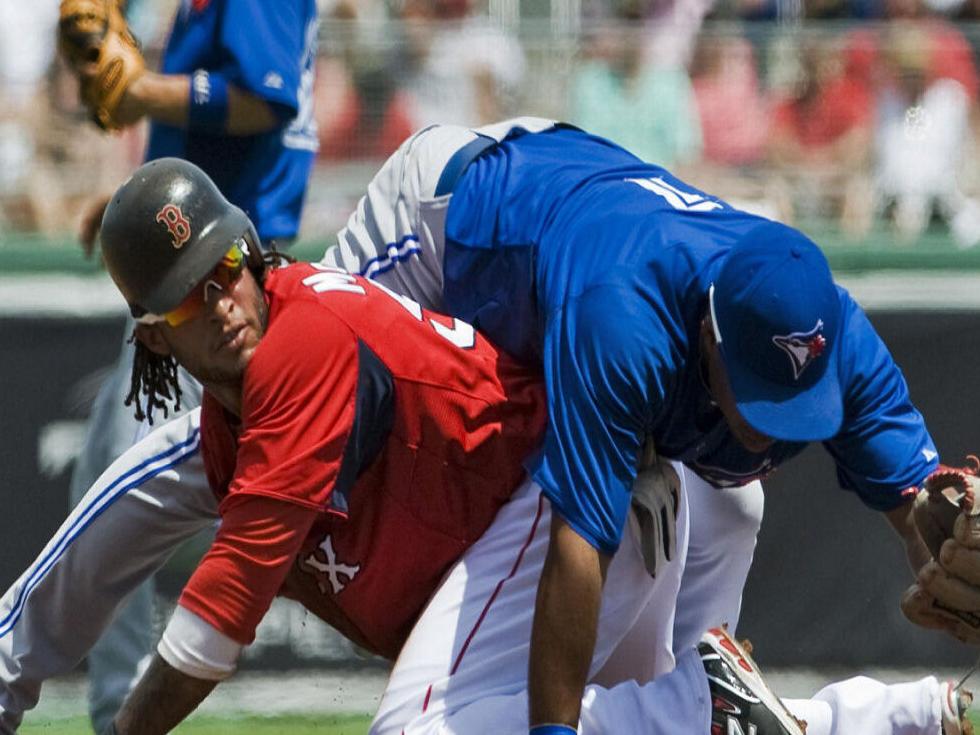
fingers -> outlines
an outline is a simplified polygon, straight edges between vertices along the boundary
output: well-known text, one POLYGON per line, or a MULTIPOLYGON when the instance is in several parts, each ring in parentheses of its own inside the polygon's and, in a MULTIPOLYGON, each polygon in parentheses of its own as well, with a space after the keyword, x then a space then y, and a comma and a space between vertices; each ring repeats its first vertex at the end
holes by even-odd
POLYGON ((972 645, 980 645, 980 587, 976 586, 980 581, 980 550, 963 547, 953 540, 948 540, 942 547, 938 561, 932 561, 925 565, 919 573, 916 584, 908 589, 902 599, 901 607, 908 620, 924 627, 945 630, 958 639, 972 645))
POLYGON ((953 575, 936 562, 932 561, 925 565, 919 573, 917 583, 927 592, 943 603, 956 610, 967 611, 980 611, 980 589, 953 575))
POLYGON ((929 629, 943 630, 959 640, 970 645, 980 645, 980 628, 977 624, 977 616, 969 611, 952 609, 925 590, 918 584, 914 584, 906 591, 901 602, 901 608, 907 619, 916 624, 929 629))
POLYGON ((960 545, 972 549, 980 549, 980 516, 963 513, 955 520, 953 536, 960 545))
MULTIPOLYGON (((674 494, 676 495, 680 487, 681 483, 679 475, 674 467, 669 462, 665 461, 660 461, 660 468, 665 481, 674 494)), ((676 516, 676 506, 674 510, 676 516)))
POLYGON ((938 613, 933 606, 934 598, 930 595, 917 584, 913 584, 906 590, 901 600, 900 606, 903 613, 909 621, 924 628, 942 630, 952 633, 956 622, 947 615, 938 613))
POLYGON ((939 557, 940 566, 950 574, 972 585, 980 587, 980 550, 964 546, 953 539, 949 539, 943 544, 939 557))
POLYGON ((651 437, 647 436, 637 464, 637 470, 642 471, 651 467, 656 463, 657 459, 655 445, 651 437))

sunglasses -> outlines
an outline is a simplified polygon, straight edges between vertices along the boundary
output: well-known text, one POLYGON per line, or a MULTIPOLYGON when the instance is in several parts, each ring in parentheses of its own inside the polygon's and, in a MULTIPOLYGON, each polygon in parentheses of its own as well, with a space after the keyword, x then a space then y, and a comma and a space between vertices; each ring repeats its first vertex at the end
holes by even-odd
POLYGON ((162 314, 145 313, 135 319, 137 323, 150 325, 165 322, 172 327, 176 327, 197 316, 202 312, 207 301, 209 288, 216 288, 220 291, 224 291, 239 279, 245 266, 245 255, 237 241, 224 255, 214 269, 203 281, 200 286, 193 289, 177 307, 162 314))

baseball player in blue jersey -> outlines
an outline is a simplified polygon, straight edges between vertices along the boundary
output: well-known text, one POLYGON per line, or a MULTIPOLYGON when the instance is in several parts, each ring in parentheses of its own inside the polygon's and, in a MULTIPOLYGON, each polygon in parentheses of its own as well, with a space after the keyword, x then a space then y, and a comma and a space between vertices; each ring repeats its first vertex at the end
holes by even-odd
MULTIPOLYGON (((313 88, 318 26, 315 0, 288 0, 271 4, 258 0, 180 0, 158 73, 141 70, 125 81, 108 127, 127 127, 146 117, 150 123, 146 160, 175 156, 195 162, 211 176, 228 199, 248 214, 264 244, 288 244, 298 233, 304 197, 317 146, 313 106, 313 88)), ((140 662, 151 650, 152 585, 146 585, 134 595, 131 605, 90 657, 92 719, 98 731, 109 722, 128 691, 140 662)), ((118 363, 95 402, 89 425, 100 430, 89 431, 71 481, 72 501, 76 504, 105 468, 144 432, 121 401, 129 392, 134 345, 124 344, 118 363)), ((83 223, 81 237, 87 250, 91 250, 108 196, 94 203, 83 223)), ((199 400, 199 387, 183 375, 182 408, 193 407, 199 400)), ((175 211, 168 223, 177 244, 185 225, 175 211)), ((66 14, 72 12, 69 0, 62 4, 62 42, 66 14)), ((133 325, 126 325, 125 338, 129 338, 133 325)))
POLYGON ((315 0, 294 0, 276 5, 274 13, 262 0, 185 0, 181 3, 165 50, 159 74, 147 72, 128 88, 121 107, 133 119, 146 115, 152 119, 146 160, 176 155, 196 163, 211 176, 222 192, 248 214, 263 242, 292 239, 297 235, 304 196, 318 143, 313 112, 313 88, 318 26, 315 0))
MULTIPOLYGON (((909 560, 917 571, 930 557, 910 518, 912 492, 937 465, 937 452, 896 365, 857 303, 833 282, 826 261, 815 245, 794 229, 732 208, 609 142, 552 121, 525 118, 475 130, 435 126, 412 136, 382 168, 325 261, 369 276, 430 306, 471 322, 511 353, 540 363, 545 375, 550 418, 543 451, 528 467, 555 512, 536 603, 528 680, 531 732, 541 735, 576 732, 584 684, 595 673, 593 654, 604 574, 630 519, 656 539, 643 547, 649 570, 662 575, 683 556, 676 622, 667 649, 680 654, 708 627, 735 623, 762 513, 761 479, 813 441, 822 441, 837 463, 839 482, 873 509, 883 512, 906 543, 909 560), (650 439, 659 455, 683 463, 683 497, 638 498, 631 490, 643 446, 650 439), (671 515, 690 503, 690 536, 681 553, 672 548, 671 515)), ((630 661, 622 664, 637 677, 651 676, 673 665, 630 661)), ((449 708, 465 708, 465 696, 451 687, 439 694, 449 708)), ((627 646, 634 659, 650 658, 650 647, 627 646)), ((664 600, 652 596, 659 618, 664 618, 664 600)))

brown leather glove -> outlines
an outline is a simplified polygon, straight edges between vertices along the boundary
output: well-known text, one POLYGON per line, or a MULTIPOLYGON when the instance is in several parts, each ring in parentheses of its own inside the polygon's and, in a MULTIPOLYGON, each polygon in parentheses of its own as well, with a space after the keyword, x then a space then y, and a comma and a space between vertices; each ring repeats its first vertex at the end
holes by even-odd
POLYGON ((944 630, 960 640, 975 645, 980 645, 980 511, 977 507, 976 492, 980 485, 976 467, 961 469, 941 467, 929 476, 916 498, 913 510, 917 528, 934 558, 920 570, 916 582, 902 595, 901 608, 908 619, 922 627, 944 630))
POLYGON ((59 35, 59 48, 63 58, 79 79, 81 100, 91 113, 95 123, 104 129, 117 129, 122 127, 115 114, 123 95, 133 80, 144 73, 145 65, 140 49, 125 20, 119 0, 62 0, 60 8, 59 35))

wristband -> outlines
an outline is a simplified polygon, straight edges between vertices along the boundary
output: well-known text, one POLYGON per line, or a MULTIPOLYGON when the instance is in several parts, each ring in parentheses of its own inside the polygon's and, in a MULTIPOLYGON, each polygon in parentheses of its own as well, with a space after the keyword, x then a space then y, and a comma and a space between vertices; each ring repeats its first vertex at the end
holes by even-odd
POLYGON ((213 133, 224 133, 228 112, 228 82, 221 74, 209 72, 203 69, 199 69, 191 74, 188 119, 188 130, 213 133))
POLYGON ((563 724, 543 724, 531 727, 529 731, 529 735, 577 735, 577 729, 571 726, 563 724))

